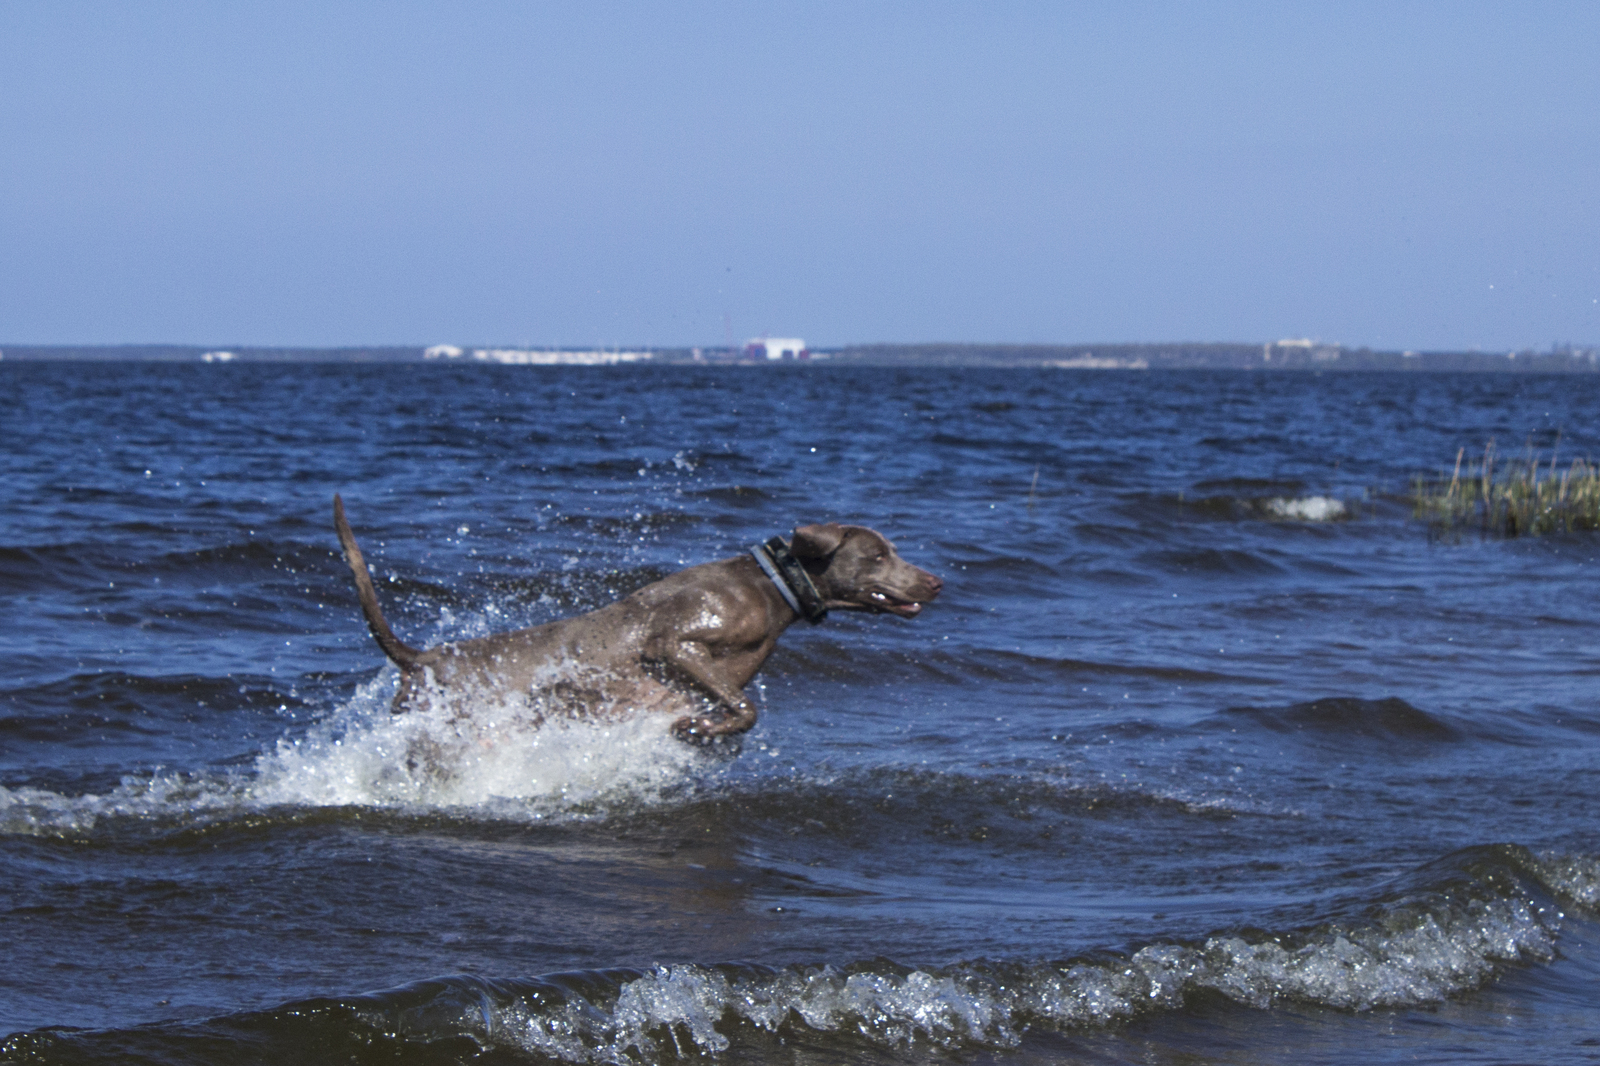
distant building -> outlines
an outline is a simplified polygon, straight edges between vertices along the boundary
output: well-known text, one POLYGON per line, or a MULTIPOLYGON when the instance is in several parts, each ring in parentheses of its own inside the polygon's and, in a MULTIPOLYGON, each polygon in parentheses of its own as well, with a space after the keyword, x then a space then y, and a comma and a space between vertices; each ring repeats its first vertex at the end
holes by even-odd
POLYGON ((201 359, 206 363, 211 363, 216 362, 225 363, 230 362, 236 358, 235 352, 227 351, 212 351, 201 354, 201 359))
POLYGON ((426 348, 423 356, 427 359, 447 358, 452 359, 460 358, 464 353, 463 349, 457 346, 441 344, 426 348))
POLYGON ((744 353, 747 359, 786 360, 802 360, 809 359, 810 355, 803 340, 798 338, 755 338, 747 342, 744 353))

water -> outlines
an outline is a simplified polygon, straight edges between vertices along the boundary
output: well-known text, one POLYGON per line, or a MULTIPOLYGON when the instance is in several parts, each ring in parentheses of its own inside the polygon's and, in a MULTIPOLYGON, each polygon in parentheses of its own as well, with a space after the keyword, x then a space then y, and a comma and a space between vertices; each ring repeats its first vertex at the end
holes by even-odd
POLYGON ((23 1062, 610 1062, 1119 1063, 1600 1061, 1600 663, 1593 535, 1511 540, 1433 535, 1406 506, 1409 479, 1487 441, 1600 457, 1600 381, 1561 377, 762 368, 72 365, 0 365, 5 507, 0 522, 6 668, 0 682, 0 1060, 23 1062), (470 720, 387 713, 397 677, 368 637, 330 523, 332 493, 342 492, 397 632, 420 645, 559 618, 810 520, 871 524, 947 585, 919 620, 843 616, 790 630, 753 690, 763 715, 738 751, 698 752, 668 738, 665 718, 530 724, 511 707, 477 706, 470 720))

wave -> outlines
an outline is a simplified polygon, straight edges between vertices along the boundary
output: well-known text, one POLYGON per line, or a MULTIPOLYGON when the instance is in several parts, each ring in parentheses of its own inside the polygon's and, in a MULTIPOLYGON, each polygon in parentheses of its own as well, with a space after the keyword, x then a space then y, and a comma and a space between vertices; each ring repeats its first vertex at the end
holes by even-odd
POLYGON ((1434 1004, 1492 981, 1504 968, 1553 961, 1568 910, 1591 922, 1600 903, 1600 859, 1580 855, 1536 854, 1515 844, 1467 848, 1413 871, 1375 898, 1349 902, 1350 917, 1332 916, 1292 929, 1221 932, 1190 942, 1166 942, 1057 960, 982 960, 937 967, 904 966, 882 958, 847 964, 768 966, 685 962, 640 969, 591 970, 514 979, 456 975, 363 995, 319 998, 198 1022, 169 1022, 118 1030, 37 1030, 0 1040, 0 1055, 15 1062, 111 1062, 131 1052, 166 1061, 246 1053, 258 1058, 332 1062, 379 1053, 399 1061, 454 1061, 497 1050, 575 1063, 663 1062, 732 1051, 742 1059, 803 1049, 827 1058, 859 1048, 1000 1050, 1018 1047, 1034 1032, 1094 1031, 1146 1015, 1209 1008, 1215 998, 1262 1011, 1293 1004, 1353 1012, 1434 1004))
POLYGON ((1187 494, 1154 496, 1137 492, 1126 499, 1121 507, 1131 516, 1142 519, 1205 519, 1238 522, 1289 522, 1318 524, 1347 521, 1356 517, 1357 511, 1353 504, 1336 496, 1319 493, 1306 493, 1300 483, 1242 479, 1230 479, 1226 481, 1202 482, 1195 486, 1198 495, 1187 494), (1216 492, 1220 487, 1231 491, 1216 492))
MULTIPOLYGON (((956 852, 980 847, 990 863, 1019 861, 1042 850, 1056 853, 1092 823, 1127 822, 1148 827, 1163 819, 1190 829, 1198 822, 1223 823, 1242 816, 1270 818, 1285 817, 1242 798, 1215 796, 1200 790, 1100 778, 1057 771, 980 774, 911 767, 840 770, 809 770, 735 779, 671 797, 670 802, 613 811, 616 828, 653 837, 676 826, 734 827, 753 850, 766 854, 765 841, 783 842, 773 855, 800 846, 809 854, 849 852, 934 861, 928 847, 953 860, 956 852)), ((808 870, 794 869, 810 894, 817 882, 808 870)), ((753 755, 780 754, 761 744, 753 755)), ((1046 876, 1034 869, 1036 881, 1046 876)))
POLYGON ((275 573, 280 576, 329 570, 340 557, 331 546, 311 545, 291 541, 281 542, 251 540, 197 549, 168 552, 148 561, 142 561, 129 569, 182 576, 185 581, 197 584, 240 583, 256 577, 275 573))
POLYGON ((101 561, 88 558, 93 551, 88 545, 66 544, 31 546, 0 546, 0 595, 30 595, 47 589, 75 591, 91 585, 98 586, 104 582, 101 561))
POLYGON ((750 758, 733 761, 745 745, 736 737, 708 749, 690 748, 671 737, 667 716, 638 716, 616 720, 533 719, 525 705, 474 704, 470 718, 438 709, 391 715, 386 707, 392 680, 370 681, 351 704, 297 736, 287 735, 248 762, 201 771, 125 774, 105 792, 71 794, 44 787, 0 787, 0 834, 80 839, 106 834, 165 834, 274 820, 297 821, 313 811, 383 812, 404 819, 448 817, 472 822, 557 823, 600 819, 646 831, 660 822, 743 826, 749 834, 851 841, 867 847, 884 832, 918 832, 940 841, 1029 851, 1050 844, 1052 827, 1066 820, 1163 816, 1212 818, 1265 813, 1247 802, 1048 769, 989 775, 921 768, 800 769, 764 740, 749 740, 750 758))
POLYGON ((154 527, 137 531, 143 544, 84 542, 0 547, 0 594, 29 594, 47 590, 79 593, 113 583, 145 583, 153 578, 175 587, 244 586, 253 583, 298 580, 304 576, 336 574, 341 563, 334 548, 287 541, 252 540, 189 550, 159 551, 172 540, 171 530, 154 527))
POLYGON ((101 739, 94 731, 105 730, 165 735, 169 725, 192 723, 197 712, 288 711, 305 709, 309 705, 296 690, 284 691, 275 686, 270 677, 240 674, 221 678, 189 674, 148 676, 111 671, 79 675, 0 691, 0 735, 16 740, 71 744, 95 744, 101 739))
POLYGON ((1217 720, 1235 728, 1242 722, 1273 733, 1302 735, 1311 742, 1335 742, 1343 744, 1353 740, 1388 742, 1438 743, 1460 741, 1467 737, 1463 730, 1396 697, 1371 700, 1347 697, 1330 697, 1281 707, 1236 707, 1225 710, 1217 720))

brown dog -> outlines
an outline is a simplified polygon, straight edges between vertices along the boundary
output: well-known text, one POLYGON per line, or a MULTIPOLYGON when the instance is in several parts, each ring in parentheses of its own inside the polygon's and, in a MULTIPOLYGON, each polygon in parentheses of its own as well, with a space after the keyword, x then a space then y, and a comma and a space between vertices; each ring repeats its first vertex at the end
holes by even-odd
POLYGON ((696 740, 742 733, 754 726, 758 712, 742 691, 774 649, 779 636, 800 616, 819 623, 829 610, 853 610, 913 617, 942 590, 942 580, 901 560, 888 540, 869 528, 832 523, 797 527, 789 546, 776 536, 749 554, 689 568, 638 590, 611 605, 577 617, 520 630, 418 650, 398 641, 386 622, 339 497, 334 498, 335 524, 370 630, 383 651, 402 671, 392 710, 399 714, 435 696, 520 694, 539 699, 543 710, 579 714, 615 707, 680 714, 672 729, 681 739, 696 740))

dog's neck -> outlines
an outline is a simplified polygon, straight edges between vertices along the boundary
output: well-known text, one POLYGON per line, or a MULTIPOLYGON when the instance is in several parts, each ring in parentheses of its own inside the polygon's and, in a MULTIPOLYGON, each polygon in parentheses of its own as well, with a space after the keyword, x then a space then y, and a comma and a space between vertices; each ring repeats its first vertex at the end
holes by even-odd
POLYGON ((767 576, 775 585, 789 607, 811 624, 818 624, 827 617, 828 611, 810 576, 781 537, 774 536, 766 542, 750 549, 750 553, 767 576))

